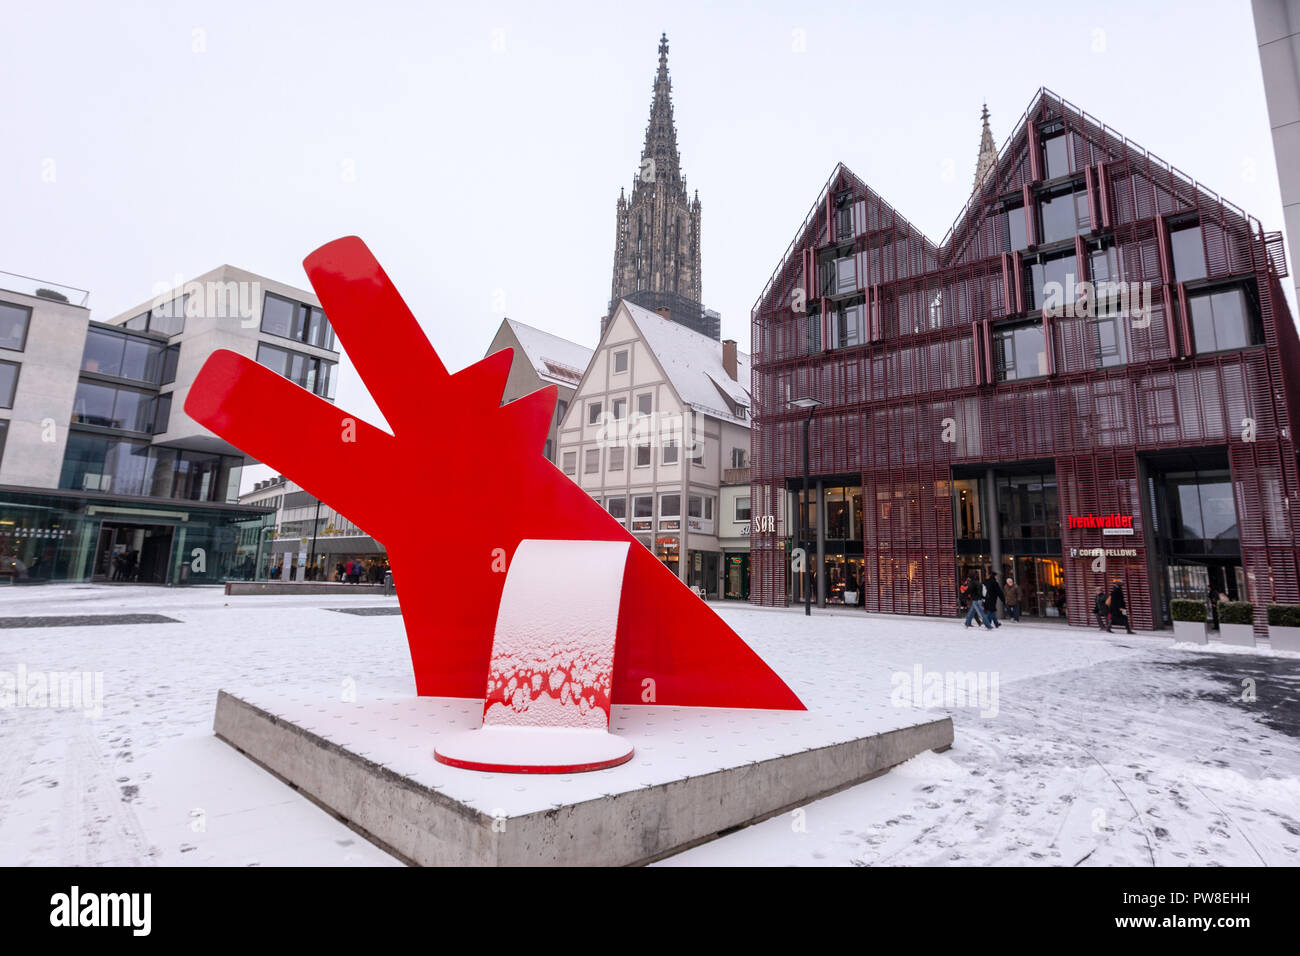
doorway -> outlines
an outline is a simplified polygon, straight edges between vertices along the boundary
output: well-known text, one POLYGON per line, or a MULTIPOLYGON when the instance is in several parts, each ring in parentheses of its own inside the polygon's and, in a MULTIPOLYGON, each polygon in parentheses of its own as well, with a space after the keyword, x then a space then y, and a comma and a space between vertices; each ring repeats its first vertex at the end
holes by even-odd
POLYGON ((101 525, 92 580, 113 583, 167 584, 170 564, 173 534, 173 527, 166 525, 113 523, 105 522, 101 525))

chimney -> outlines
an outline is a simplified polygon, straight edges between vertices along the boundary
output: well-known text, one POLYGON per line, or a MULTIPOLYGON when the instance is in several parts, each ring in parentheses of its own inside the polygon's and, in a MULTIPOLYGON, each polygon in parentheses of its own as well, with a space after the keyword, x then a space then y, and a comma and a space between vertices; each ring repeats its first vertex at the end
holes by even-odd
POLYGON ((660 316, 666 320, 672 320, 671 310, 667 307, 660 307, 655 310, 660 316))
POLYGON ((738 363, 737 342, 732 339, 727 339, 722 341, 722 362, 727 375, 733 380, 737 380, 738 374, 738 363))

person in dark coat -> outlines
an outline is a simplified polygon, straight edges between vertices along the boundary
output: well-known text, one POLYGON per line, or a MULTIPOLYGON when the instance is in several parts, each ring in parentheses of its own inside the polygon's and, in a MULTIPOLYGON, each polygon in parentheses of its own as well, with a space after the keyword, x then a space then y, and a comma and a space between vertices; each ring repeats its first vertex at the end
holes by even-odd
POLYGON ((998 602, 1003 598, 1003 592, 997 578, 990 568, 984 582, 984 607, 985 615, 995 627, 1001 627, 997 615, 998 602))
POLYGON ((1111 624, 1121 619, 1128 634, 1134 634, 1131 624, 1126 612, 1126 605, 1123 588, 1119 578, 1115 578, 1110 595, 1110 613, 1111 617, 1106 630, 1111 631, 1111 624))
POLYGON ((969 596, 969 609, 966 614, 965 621, 965 626, 970 628, 972 619, 976 619, 987 629, 992 629, 984 610, 981 598, 982 585, 977 571, 972 571, 971 575, 963 589, 963 593, 969 596))
POLYGON ((1094 601, 1094 613, 1098 621, 1099 629, 1109 631, 1109 617, 1110 609, 1107 602, 1107 596, 1104 586, 1098 588, 1094 601))

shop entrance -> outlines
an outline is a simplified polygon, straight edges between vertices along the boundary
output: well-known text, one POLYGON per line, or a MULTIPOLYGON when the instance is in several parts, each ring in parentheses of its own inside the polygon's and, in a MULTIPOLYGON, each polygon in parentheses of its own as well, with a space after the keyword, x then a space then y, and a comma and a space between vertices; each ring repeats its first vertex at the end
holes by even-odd
POLYGON ((1004 586, 1007 577, 1012 577, 1021 590, 1021 616, 1064 619, 1066 615, 1066 593, 1064 583, 1062 562, 1055 558, 1029 557, 1012 556, 1003 558, 1004 569, 1002 582, 1004 586))
POLYGON ((749 555, 745 553, 732 553, 726 555, 726 578, 724 584, 724 597, 731 599, 749 600, 749 555))
POLYGON ((116 523, 105 521, 101 525, 92 580, 113 583, 167 584, 174 529, 168 525, 116 523))

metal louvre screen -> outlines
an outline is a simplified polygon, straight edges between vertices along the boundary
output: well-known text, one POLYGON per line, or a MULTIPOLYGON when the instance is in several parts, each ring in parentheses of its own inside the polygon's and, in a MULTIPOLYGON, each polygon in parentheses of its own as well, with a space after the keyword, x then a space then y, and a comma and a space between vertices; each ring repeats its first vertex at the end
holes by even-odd
POLYGON ((843 165, 836 168, 753 310, 753 515, 773 515, 773 530, 751 534, 752 602, 771 605, 790 601, 786 493, 803 475, 802 411, 788 406, 797 397, 822 402, 812 417, 809 473, 844 483, 861 482, 862 608, 908 614, 955 614, 958 594, 952 480, 1005 466, 1056 470, 1066 617, 1072 625, 1090 625, 1096 588, 1120 577, 1137 627, 1161 626, 1160 555, 1138 483, 1150 456, 1209 455, 1229 463, 1237 510, 1241 563, 1260 624, 1268 601, 1300 601, 1300 495, 1294 439, 1300 393, 1300 344, 1278 280, 1287 268, 1279 237, 1219 197, 1056 96, 1041 90, 943 242, 934 245, 843 165), (1111 280, 1135 298, 1114 303, 1093 298, 1093 312, 1045 312, 1041 284, 1055 260, 1071 257, 1074 281, 1111 280), (1021 206, 1056 195, 1066 175, 1076 180, 1079 223, 1068 244, 1056 232, 1037 248, 1032 234, 1044 225, 1021 206), (1243 309, 1259 320, 1259 340, 1235 348, 1218 341, 1206 298, 1225 288, 1241 289, 1243 309), (1118 540, 1065 527, 1067 515, 1131 514, 1136 528, 1100 567, 1091 553, 1118 540), (1193 244, 1185 231, 1171 239, 1171 225, 1180 230, 1198 225, 1204 276, 1177 274, 1193 244), (852 235, 831 237, 833 201, 852 205, 852 235), (803 288, 818 275, 834 277, 831 290, 803 288), (1011 230, 1024 227, 1030 245, 1011 246, 1011 230), (1049 138, 1065 136, 1065 150, 1047 155, 1049 138))

